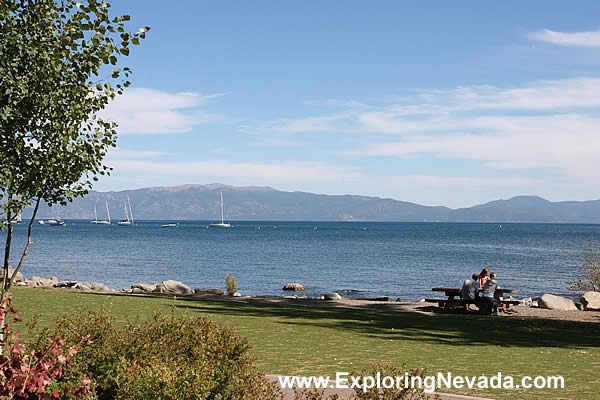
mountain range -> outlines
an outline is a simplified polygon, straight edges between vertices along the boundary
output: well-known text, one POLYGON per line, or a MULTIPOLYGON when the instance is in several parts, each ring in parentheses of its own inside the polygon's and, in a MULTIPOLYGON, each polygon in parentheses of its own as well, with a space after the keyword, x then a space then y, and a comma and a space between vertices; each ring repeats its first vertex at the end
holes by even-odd
MULTIPOLYGON (((135 219, 154 220, 220 220, 220 192, 224 194, 225 220, 300 221, 373 221, 406 222, 480 222, 579 223, 600 223, 600 200, 552 202, 537 196, 519 196, 504 200, 498 200, 466 208, 453 209, 441 206, 426 206, 392 199, 354 195, 326 195, 301 192, 280 191, 270 187, 238 187, 219 184, 187 185, 168 187, 152 187, 133 190, 102 192, 92 191, 84 198, 75 199, 69 206, 51 209, 43 204, 37 218, 56 216, 66 219, 92 219, 95 204, 99 219, 105 219, 107 202, 113 220, 125 218, 124 206, 129 196, 135 219)), ((31 217, 31 208, 24 211, 24 218, 31 217)))

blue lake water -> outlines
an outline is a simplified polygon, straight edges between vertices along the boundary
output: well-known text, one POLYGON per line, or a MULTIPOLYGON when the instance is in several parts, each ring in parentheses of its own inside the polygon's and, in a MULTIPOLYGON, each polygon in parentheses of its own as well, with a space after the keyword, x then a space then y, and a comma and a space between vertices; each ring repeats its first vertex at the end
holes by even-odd
MULTIPOLYGON (((311 296, 347 289, 362 290, 353 297, 389 296, 411 301, 432 296, 431 288, 436 286, 457 287, 474 272, 479 272, 484 266, 497 273, 500 286, 520 290, 519 297, 540 295, 544 293, 572 296, 566 288, 585 256, 587 246, 591 244, 600 249, 600 225, 568 224, 501 224, 453 223, 356 223, 332 222, 234 222, 231 229, 207 228, 207 221, 184 221, 176 228, 161 228, 162 221, 138 221, 133 227, 93 225, 86 221, 67 221, 67 227, 34 226, 32 247, 22 270, 26 277, 37 275, 45 277, 57 276, 60 280, 78 280, 99 281, 119 290, 139 282, 153 283, 168 279, 179 280, 192 287, 224 288, 224 276, 228 271, 237 278, 239 291, 246 295, 283 295, 282 284, 289 282, 300 282, 308 289, 304 294, 311 296)), ((26 223, 15 226, 15 241, 12 264, 16 264, 16 252, 24 248, 26 223)))

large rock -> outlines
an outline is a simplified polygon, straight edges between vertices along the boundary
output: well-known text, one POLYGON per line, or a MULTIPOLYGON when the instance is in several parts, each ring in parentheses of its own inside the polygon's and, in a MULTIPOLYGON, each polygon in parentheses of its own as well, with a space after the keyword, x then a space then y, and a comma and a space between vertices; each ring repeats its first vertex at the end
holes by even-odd
POLYGON ((113 290, 104 284, 105 283, 90 281, 87 281, 83 282, 79 282, 72 286, 74 289, 78 289, 86 291, 103 291, 112 292, 113 290))
POLYGON ((585 293, 584 294, 580 300, 584 308, 584 310, 600 310, 600 292, 593 291, 589 291, 585 293))
MULTIPOLYGON (((24 277, 22 273, 19 271, 16 275, 14 282, 16 282, 15 283, 24 281, 24 277)), ((12 277, 14 273, 14 269, 10 266, 8 268, 9 278, 11 278, 12 277)))
POLYGON ((157 286, 157 284, 136 283, 131 285, 131 289, 132 289, 134 293, 152 292, 157 286))
POLYGON ((325 300, 340 300, 343 298, 337 293, 327 293, 329 294, 325 294, 324 297, 325 300))
POLYGON ((283 286, 283 290, 290 291, 302 291, 306 290, 304 286, 299 283, 287 283, 283 286))
POLYGON ((179 281, 171 280, 166 280, 157 285, 155 289, 151 292, 159 293, 176 294, 188 295, 186 294, 193 294, 193 290, 188 286, 179 281))
POLYGON ((538 307, 555 310, 574 311, 579 310, 575 304, 572 300, 558 296, 550 294, 545 294, 538 299, 538 307))
POLYGON ((53 278, 53 279, 44 278, 37 276, 32 276, 31 279, 23 281, 28 284, 27 285, 27 286, 35 288, 36 287, 51 287, 59 281, 54 277, 53 278))

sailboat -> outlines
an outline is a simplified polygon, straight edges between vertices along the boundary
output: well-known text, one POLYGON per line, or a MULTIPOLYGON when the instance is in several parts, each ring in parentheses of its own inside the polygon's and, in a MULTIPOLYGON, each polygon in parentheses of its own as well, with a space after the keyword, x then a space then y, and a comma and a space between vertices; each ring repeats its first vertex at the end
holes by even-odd
POLYGON ((10 221, 12 225, 13 224, 21 224, 22 222, 22 217, 21 213, 19 213, 10 221))
POLYGON ((101 222, 98 220, 97 213, 96 205, 94 202, 94 220, 91 220, 90 223, 94 224, 98 224, 101 222))
POLYGON ((118 225, 123 226, 129 226, 134 225, 134 223, 132 211, 129 196, 127 196, 127 204, 124 204, 126 219, 118 222, 118 225), (129 210, 128 211, 127 205, 129 206, 129 210))
POLYGON ((111 223, 110 213, 109 210, 107 200, 105 200, 107 216, 107 220, 102 220, 97 222, 97 224, 110 225, 111 223))
POLYGON ((232 226, 228 223, 224 223, 224 215, 223 198, 222 191, 220 195, 221 203, 221 223, 217 223, 209 224, 210 228, 211 227, 229 228, 232 226))

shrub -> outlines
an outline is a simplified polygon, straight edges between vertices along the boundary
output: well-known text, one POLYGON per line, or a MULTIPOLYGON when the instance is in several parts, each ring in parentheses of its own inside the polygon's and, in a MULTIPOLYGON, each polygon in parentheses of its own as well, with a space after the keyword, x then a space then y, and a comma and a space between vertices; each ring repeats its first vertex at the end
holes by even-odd
POLYGON ((572 291, 600 291, 600 265, 597 254, 591 244, 588 248, 586 259, 580 266, 580 278, 570 283, 568 289, 572 291))
POLYGON ((10 298, 0 304, 0 318, 1 324, 0 347, 3 351, 0 355, 0 399, 38 399, 79 398, 87 396, 91 381, 85 376, 69 385, 57 385, 57 382, 71 366, 71 361, 77 353, 75 347, 66 348, 64 340, 58 336, 49 337, 42 351, 31 351, 27 353, 23 344, 18 341, 18 335, 13 333, 10 327, 10 323, 18 322, 22 319, 10 306, 10 298), (10 321, 10 314, 14 314, 14 319, 10 321))
POLYGON ((228 295, 233 296, 233 294, 237 292, 237 282, 235 278, 229 273, 227 273, 225 278, 225 282, 226 288, 228 295))
POLYGON ((278 390, 270 384, 254 366, 254 360, 248 353, 249 346, 246 338, 238 337, 233 329, 206 318, 193 318, 187 315, 177 316, 173 313, 157 313, 149 320, 128 321, 122 328, 116 328, 116 320, 105 311, 101 312, 88 311, 73 314, 60 319, 54 331, 63 334, 67 343, 76 342, 81 337, 89 337, 91 342, 78 349, 84 362, 74 364, 77 368, 60 378, 62 383, 69 384, 86 374, 93 380, 93 398, 139 399, 279 399, 278 390))

